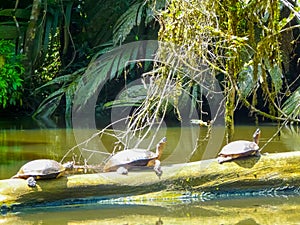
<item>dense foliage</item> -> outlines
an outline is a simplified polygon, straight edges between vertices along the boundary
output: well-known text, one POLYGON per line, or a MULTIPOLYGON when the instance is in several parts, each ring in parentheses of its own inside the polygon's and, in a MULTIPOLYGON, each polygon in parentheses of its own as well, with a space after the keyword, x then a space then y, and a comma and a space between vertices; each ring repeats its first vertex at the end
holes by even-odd
MULTIPOLYGON (((158 80, 153 83, 160 85, 153 87, 157 96, 164 97, 164 85, 174 85, 174 91, 169 100, 163 100, 149 96, 147 104, 142 102, 144 112, 138 111, 142 115, 158 103, 151 100, 156 99, 160 103, 171 100, 177 119, 181 120, 180 113, 180 104, 183 93, 187 93, 194 99, 192 104, 199 104, 200 111, 204 112, 201 86, 190 76, 200 72, 202 63, 209 66, 210 76, 219 80, 226 97, 226 122, 229 130, 233 131, 234 115, 235 109, 241 104, 249 108, 249 113, 277 120, 299 121, 300 106, 299 71, 299 2, 282 0, 242 1, 234 0, 216 1, 146 0, 117 0, 111 1, 101 0, 69 1, 48 1, 29 0, 15 3, 6 2, 4 10, 0 10, 1 29, 6 29, 5 39, 15 40, 17 53, 24 53, 23 63, 26 69, 25 74, 26 82, 22 83, 21 74, 24 72, 20 64, 14 64, 1 54, 1 69, 9 65, 17 69, 13 74, 9 68, 1 78, 1 104, 4 108, 8 103, 15 104, 20 101, 20 94, 23 87, 29 94, 34 91, 34 95, 26 95, 26 98, 33 98, 31 108, 36 109, 36 116, 51 117, 59 107, 63 108, 66 118, 71 116, 72 102, 77 85, 83 81, 93 86, 99 85, 104 79, 113 80, 101 95, 99 106, 104 105, 108 106, 115 96, 112 91, 122 87, 127 78, 135 79, 145 72, 158 80), (154 40, 158 38, 162 43, 171 43, 180 48, 172 55, 168 45, 159 52, 156 59, 162 63, 131 65, 125 68, 118 68, 119 63, 131 59, 130 54, 137 54, 134 48, 131 52, 106 59, 98 64, 99 57, 120 45, 139 40, 154 40), (152 64, 155 68, 149 73, 152 64), (87 80, 82 80, 83 74, 87 80)), ((96 91, 92 88, 80 102, 84 103, 96 91)), ((168 105, 162 104, 161 107, 169 110, 168 105)), ((19 62, 11 54, 14 63, 19 62)))
POLYGON ((21 58, 15 54, 15 44, 10 41, 0 40, 0 107, 5 108, 9 105, 22 105, 22 86, 23 82, 24 68, 21 62, 21 58))
MULTIPOLYGON (((65 115, 68 119, 71 116, 72 102, 78 84, 87 68, 87 60, 91 61, 87 72, 86 73, 93 87, 97 87, 97 85, 106 80, 107 76, 111 79, 120 78, 125 68, 120 68, 121 62, 127 61, 137 53, 128 52, 128 54, 118 55, 116 57, 106 59, 102 62, 95 68, 93 62, 106 53, 109 52, 117 46, 133 41, 156 38, 158 29, 155 26, 153 14, 153 10, 151 10, 152 4, 141 0, 130 1, 126 2, 118 0, 111 2, 100 0, 96 7, 99 11, 95 10, 93 2, 86 1, 80 5, 80 10, 87 10, 82 14, 84 21, 88 24, 83 24, 77 23, 77 29, 82 29, 85 33, 76 34, 72 39, 79 39, 81 43, 75 43, 81 47, 77 50, 76 58, 69 66, 73 66, 73 70, 66 70, 71 73, 66 73, 50 81, 41 87, 39 90, 52 89, 51 93, 43 100, 34 115, 43 117, 52 115, 59 106, 64 96, 65 102, 65 115), (98 25, 99 23, 103 24, 103 27, 98 25)), ((102 105, 114 98, 117 93, 102 93, 102 105)), ((89 97, 93 95, 97 88, 90 88, 88 93, 85 94, 86 98, 77 104, 83 104, 87 101, 89 97)), ((138 77, 140 73, 132 76, 138 77)), ((165 4, 159 4, 160 7, 165 4)), ((124 85, 121 82, 121 87, 124 85)), ((113 88, 118 90, 118 87, 113 88)))
MULTIPOLYGON (((299 121, 299 115, 294 112, 299 112, 299 104, 288 104, 294 102, 299 94, 299 89, 294 89, 299 86, 299 81, 289 81, 288 74, 283 73, 284 69, 288 72, 288 68, 282 68, 283 64, 287 65, 291 58, 283 58, 295 51, 292 43, 282 42, 290 35, 295 35, 293 39, 299 39, 299 16, 297 12, 297 8, 278 0, 270 1, 233 1, 229 0, 213 2, 193 0, 187 1, 174 0, 169 2, 167 9, 161 13, 161 29, 158 36, 160 40, 174 43, 178 46, 181 46, 180 59, 187 61, 196 69, 198 60, 193 61, 189 59, 203 59, 210 67, 212 72, 209 76, 218 77, 222 75, 222 84, 226 98, 226 104, 225 119, 228 130, 228 139, 233 135, 234 112, 239 102, 248 107, 251 113, 256 113, 274 120, 294 120, 299 121), (288 98, 292 89, 296 91, 288 98), (263 106, 268 105, 268 110, 263 106), (293 108, 288 111, 289 106, 293 108)), ((165 54, 161 54, 162 59, 169 56, 165 54)), ((180 76, 178 81, 182 82, 180 76)))

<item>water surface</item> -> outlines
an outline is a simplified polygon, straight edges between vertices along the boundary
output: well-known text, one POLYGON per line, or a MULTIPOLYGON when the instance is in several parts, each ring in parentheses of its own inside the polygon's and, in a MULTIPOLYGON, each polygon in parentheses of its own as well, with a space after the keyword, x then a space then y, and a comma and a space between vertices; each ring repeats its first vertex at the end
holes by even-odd
MULTIPOLYGON (((300 224, 300 198, 296 195, 288 195, 286 196, 276 196, 213 200, 209 201, 186 202, 181 204, 171 205, 160 203, 154 203, 150 205, 134 205, 98 204, 76 205, 67 207, 39 208, 0 216, 0 223, 9 224, 200 224, 247 224, 300 224)), ((23 164, 33 159, 48 158, 60 161, 65 154, 73 147, 78 144, 78 135, 84 137, 92 131, 86 130, 76 130, 74 135, 74 130, 57 127, 41 126, 33 121, 14 121, 0 121, 0 179, 7 179, 14 175, 23 164)), ((162 158, 162 164, 180 163, 215 157, 220 149, 219 143, 224 144, 222 139, 217 135, 208 147, 207 142, 207 128, 193 125, 181 127, 170 127, 162 129, 158 134, 159 138, 166 136, 168 140, 167 147, 162 158)), ((264 146, 262 153, 295 151, 299 149, 299 131, 297 127, 285 127, 280 134, 276 134, 277 125, 259 125, 262 135, 259 146, 264 146)), ((81 151, 75 150, 68 154, 67 160, 74 158, 87 157, 89 163, 98 163, 108 156, 104 154, 113 151, 116 139, 104 134, 103 138, 97 137, 97 142, 101 142, 101 148, 93 144, 83 145, 84 149, 94 151, 81 151)), ((250 140, 257 126, 236 126, 235 140, 242 139, 250 140)), ((142 143, 141 147, 148 147, 149 143, 142 143)), ((155 149, 155 142, 150 148, 155 149)))
POLYGON ((165 205, 161 203, 154 205, 107 205, 95 204, 83 206, 75 206, 67 208, 44 208, 26 211, 14 214, 10 214, 0 217, 0 223, 9 224, 113 224, 111 225, 120 224, 147 224, 151 225, 166 224, 213 224, 226 224, 230 225, 234 224, 253 225, 257 224, 266 225, 285 224, 289 225, 296 224, 300 224, 300 197, 284 196, 277 197, 271 196, 269 197, 249 198, 201 202, 172 205, 165 205))

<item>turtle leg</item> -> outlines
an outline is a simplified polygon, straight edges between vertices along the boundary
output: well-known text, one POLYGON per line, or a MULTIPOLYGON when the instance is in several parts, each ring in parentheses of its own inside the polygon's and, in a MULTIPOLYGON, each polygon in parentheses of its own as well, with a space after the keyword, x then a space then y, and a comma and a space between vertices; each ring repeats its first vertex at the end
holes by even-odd
POLYGON ((154 168, 153 168, 157 176, 160 178, 163 172, 161 169, 160 163, 161 164, 159 160, 155 160, 154 168))
POLYGON ((260 157, 261 155, 260 151, 258 149, 254 154, 254 156, 260 157))
POLYGON ((127 175, 128 174, 128 170, 124 167, 120 167, 117 169, 117 173, 123 175, 127 175))
POLYGON ((34 177, 30 177, 26 179, 27 183, 29 187, 36 187, 36 181, 34 177))

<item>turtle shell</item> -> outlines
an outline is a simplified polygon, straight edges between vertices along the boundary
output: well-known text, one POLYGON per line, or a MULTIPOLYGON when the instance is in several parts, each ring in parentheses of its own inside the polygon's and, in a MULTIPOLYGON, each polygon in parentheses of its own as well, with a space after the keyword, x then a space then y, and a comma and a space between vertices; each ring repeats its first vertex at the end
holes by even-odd
POLYGON ((118 169, 119 167, 123 167, 127 168, 135 166, 146 166, 151 162, 149 161, 153 161, 158 158, 157 154, 151 151, 143 149, 127 149, 129 150, 124 150, 117 153, 110 158, 105 165, 103 170, 106 172, 110 171, 114 171, 118 169))
POLYGON ((56 178, 62 175, 65 170, 65 169, 61 164, 54 160, 46 159, 37 159, 39 160, 34 160, 29 162, 22 166, 18 172, 13 178, 21 178, 26 179, 29 177, 35 177, 35 179, 47 179, 56 178))
POLYGON ((237 140, 239 141, 234 141, 224 146, 220 152, 219 155, 224 155, 222 156, 231 155, 237 155, 235 156, 242 155, 240 156, 250 154, 253 152, 256 152, 259 148, 259 146, 254 142, 247 141, 243 140, 237 140))

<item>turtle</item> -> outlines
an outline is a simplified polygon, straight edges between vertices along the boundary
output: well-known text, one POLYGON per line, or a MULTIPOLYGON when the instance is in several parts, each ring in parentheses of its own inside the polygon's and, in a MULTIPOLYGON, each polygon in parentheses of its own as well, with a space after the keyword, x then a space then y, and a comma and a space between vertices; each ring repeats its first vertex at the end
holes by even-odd
POLYGON ((62 164, 54 160, 48 159, 38 159, 29 162, 22 166, 18 172, 11 178, 19 178, 26 179, 29 187, 36 187, 36 180, 41 179, 52 179, 57 178, 63 175, 66 169, 68 169, 72 168, 73 164, 73 162, 68 162, 64 164, 62 164))
POLYGON ((138 166, 142 166, 142 167, 146 166, 150 167, 153 166, 153 168, 157 176, 159 177, 162 175, 162 171, 160 166, 160 162, 159 160, 161 156, 167 141, 166 137, 165 137, 157 144, 155 153, 151 151, 144 149, 128 149, 118 152, 110 157, 105 164, 103 170, 105 172, 115 171, 120 174, 124 174, 124 175, 128 174, 128 169, 138 166))
POLYGON ((253 137, 253 141, 240 140, 234 141, 229 143, 223 147, 218 155, 217 159, 219 163, 224 163, 222 162, 230 161, 237 158, 253 155, 259 156, 260 154, 259 146, 258 146, 260 134, 261 132, 259 128, 254 132, 253 137))
POLYGON ((209 121, 204 121, 200 119, 192 119, 189 121, 193 124, 199 125, 201 127, 207 127, 211 126, 211 125, 213 121, 207 120, 209 121))

